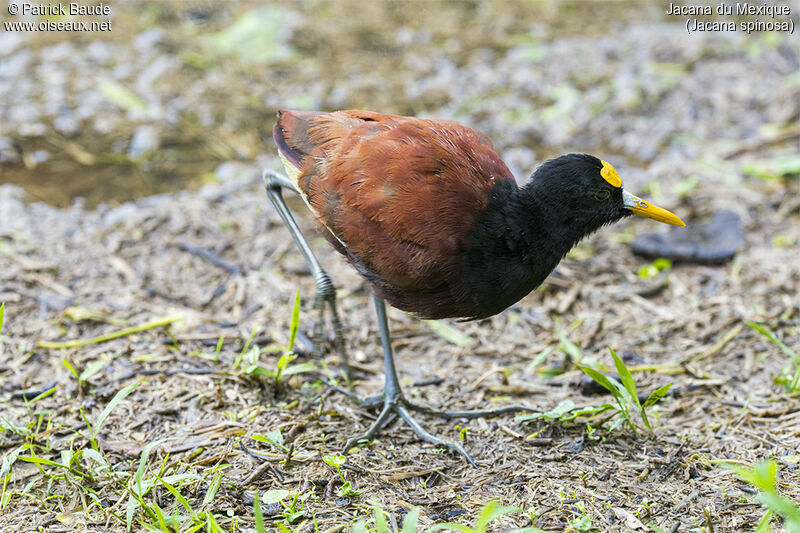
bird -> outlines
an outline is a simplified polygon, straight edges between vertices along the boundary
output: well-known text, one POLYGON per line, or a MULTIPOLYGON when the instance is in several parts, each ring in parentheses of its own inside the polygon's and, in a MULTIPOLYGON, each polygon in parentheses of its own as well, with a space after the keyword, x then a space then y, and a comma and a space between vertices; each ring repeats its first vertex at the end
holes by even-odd
POLYGON ((476 463, 460 444, 430 434, 409 413, 414 411, 451 418, 491 416, 528 409, 519 405, 472 411, 439 411, 407 401, 401 390, 394 361, 385 303, 423 319, 481 319, 496 315, 519 301, 542 283, 560 261, 582 238, 613 222, 635 215, 678 226, 686 226, 678 216, 624 190, 620 176, 611 164, 592 155, 573 152, 542 163, 522 187, 483 133, 454 121, 410 117, 359 110, 324 111, 280 110, 272 135, 286 174, 266 169, 263 176, 268 195, 309 266, 316 284, 315 306, 320 312, 320 328, 326 309, 330 309, 335 345, 347 372, 347 357, 334 285, 308 245, 281 194, 285 190, 300 194, 328 242, 369 282, 376 311, 383 352, 385 375, 383 393, 371 403, 383 403, 381 412, 368 430, 347 440, 345 451, 374 437, 391 414, 401 417, 420 439, 462 454, 475 467, 476 463))

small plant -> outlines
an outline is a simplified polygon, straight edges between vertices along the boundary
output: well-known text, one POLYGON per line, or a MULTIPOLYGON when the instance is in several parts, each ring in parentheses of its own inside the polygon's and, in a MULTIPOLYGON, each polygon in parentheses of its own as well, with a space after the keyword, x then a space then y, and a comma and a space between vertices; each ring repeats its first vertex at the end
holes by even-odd
POLYGON ((195 351, 190 354, 212 362, 219 365, 221 351, 224 344, 225 338, 224 334, 218 338, 218 339, 214 353, 210 353, 195 351))
POLYGON ((145 500, 155 487, 164 487, 175 496, 176 502, 189 511, 192 522, 209 523, 207 531, 219 531, 214 516, 210 513, 197 514, 173 484, 189 482, 199 482, 202 478, 190 473, 165 475, 169 455, 167 455, 156 471, 152 472, 147 468, 150 454, 155 447, 177 437, 157 439, 145 446, 141 453, 137 470, 129 482, 129 475, 119 476, 119 481, 129 497, 125 507, 125 519, 127 530, 131 531, 133 521, 137 511, 141 510, 144 517, 138 520, 145 528, 160 531, 171 531, 180 529, 181 524, 187 517, 175 513, 171 516, 165 514, 156 500, 161 501, 161 498, 155 498, 150 502, 145 500), (147 476, 152 473, 152 477, 147 476))
POLYGON ((736 464, 719 461, 721 466, 731 471, 744 481, 751 485, 759 491, 756 498, 766 510, 756 529, 756 533, 769 533, 771 520, 776 515, 782 517, 784 522, 784 527, 787 533, 800 533, 800 509, 796 504, 780 495, 777 489, 777 463, 773 460, 768 460, 751 467, 747 467, 736 464))
POLYGON ((612 377, 605 375, 593 368, 587 366, 577 365, 581 370, 612 394, 617 404, 617 408, 621 417, 620 421, 611 427, 616 427, 622 421, 627 422, 635 434, 636 426, 631 419, 631 410, 635 409, 639 412, 647 429, 653 431, 645 409, 654 404, 666 395, 671 386, 671 382, 653 391, 642 405, 639 399, 635 382, 632 375, 624 363, 617 355, 613 349, 609 347, 610 352, 614 361, 621 383, 612 377))
POLYGON ((775 379, 775 383, 782 383, 788 392, 795 392, 800 390, 800 354, 787 346, 771 331, 762 324, 746 321, 747 325, 762 335, 779 348, 782 352, 790 357, 793 365, 784 367, 781 376, 775 379))
POLYGON ((327 456, 323 456, 322 460, 327 464, 335 468, 343 484, 339 492, 339 496, 349 497, 361 494, 361 490, 353 489, 350 481, 346 480, 341 470, 341 466, 347 461, 344 455, 329 455, 327 456))
POLYGON ((100 429, 114 408, 131 393, 140 383, 134 382, 117 392, 110 402, 106 406, 98 417, 94 424, 89 421, 81 408, 81 415, 85 422, 90 433, 89 439, 92 449, 99 450, 97 438, 100 429))
MULTIPOLYGON (((254 510, 257 516, 261 513, 261 519, 263 524, 263 517, 260 506, 261 503, 268 505, 280 503, 284 510, 281 515, 288 524, 292 524, 297 520, 305 516, 303 505, 305 501, 311 494, 310 492, 303 494, 297 492, 293 494, 289 491, 284 489, 269 490, 259 497, 257 492, 254 497, 254 510)), ((256 524, 258 524, 258 518, 256 518, 256 524)))
POLYGON ((284 439, 280 429, 275 430, 269 431, 266 435, 260 434, 254 434, 251 438, 259 442, 268 443, 283 451, 289 452, 289 448, 284 445, 284 439))
MULTIPOLYGON (((597 369, 579 363, 575 364, 591 378, 611 393, 615 400, 616 404, 606 403, 596 407, 576 407, 573 401, 568 399, 563 401, 550 411, 516 416, 517 421, 528 421, 538 419, 557 420, 563 422, 569 422, 581 417, 593 419, 604 413, 611 411, 619 415, 609 428, 610 432, 624 423, 628 423, 632 430, 636 433, 636 425, 631 418, 631 414, 634 410, 639 412, 647 429, 652 431, 652 427, 646 413, 646 409, 657 402, 666 395, 672 383, 663 386, 652 392, 644 403, 640 403, 634 379, 632 375, 622 360, 618 357, 613 349, 609 349, 620 377, 621 382, 612 377, 605 375, 597 369)), ((598 439, 595 427, 587 426, 591 439, 598 439)))
POLYGON ((643 266, 638 270, 637 275, 641 278, 648 279, 657 276, 662 272, 671 269, 672 263, 669 259, 663 258, 658 258, 651 263, 643 266))
POLYGON ((67 357, 62 358, 62 363, 67 369, 77 380, 79 390, 83 393, 88 389, 88 380, 91 378, 113 361, 115 354, 109 353, 105 353, 95 360, 87 364, 83 371, 78 371, 75 364, 67 357))
POLYGON ((262 352, 256 345, 249 348, 253 335, 243 350, 243 357, 247 365, 244 369, 245 373, 256 377, 272 379, 276 389, 280 389, 283 385, 284 377, 316 370, 316 366, 311 362, 291 364, 298 357, 293 351, 299 326, 300 294, 298 289, 294 302, 290 327, 290 336, 287 346, 262 351, 279 351, 283 352, 274 369, 266 368, 260 365, 259 360, 262 352))
POLYGON ((586 513, 585 502, 581 500, 575 503, 577 510, 576 517, 569 521, 570 525, 577 531, 590 531, 593 527, 591 519, 586 513))

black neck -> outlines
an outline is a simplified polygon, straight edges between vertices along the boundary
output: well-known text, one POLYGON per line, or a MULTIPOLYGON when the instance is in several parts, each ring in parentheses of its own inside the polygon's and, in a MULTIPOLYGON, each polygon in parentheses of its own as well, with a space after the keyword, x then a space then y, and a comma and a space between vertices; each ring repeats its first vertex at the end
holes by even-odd
POLYGON ((502 182, 495 186, 486 209, 479 218, 475 236, 484 246, 491 248, 502 256, 516 256, 524 263, 533 261, 552 269, 561 258, 585 236, 595 231, 607 221, 569 205, 562 195, 548 186, 544 180, 533 179, 521 189, 512 182, 502 182))
MULTIPOLYGON (((513 216, 523 233, 532 237, 526 244, 546 248, 549 252, 546 256, 546 263, 557 263, 583 238, 600 228, 606 221, 600 219, 592 212, 586 211, 570 204, 563 192, 550 187, 545 180, 533 178, 524 187, 517 190, 516 212, 513 216)), ((544 257, 537 254, 538 259, 544 257)))
POLYGON ((533 179, 521 189, 511 180, 500 182, 492 189, 486 209, 479 215, 475 229, 471 233, 462 273, 465 290, 489 289, 480 294, 474 291, 470 298, 486 317, 496 313, 516 302, 542 283, 568 251, 584 236, 599 228, 605 221, 594 220, 571 208, 541 180, 533 179))

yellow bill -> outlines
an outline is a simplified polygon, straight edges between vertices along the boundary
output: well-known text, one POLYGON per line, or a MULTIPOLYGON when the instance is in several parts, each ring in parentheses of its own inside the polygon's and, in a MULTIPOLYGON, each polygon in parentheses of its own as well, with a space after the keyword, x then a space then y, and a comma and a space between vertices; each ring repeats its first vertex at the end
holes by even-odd
POLYGON ((626 207, 636 215, 652 219, 664 223, 677 226, 685 227, 686 225, 681 219, 671 212, 642 199, 623 190, 623 202, 626 207))

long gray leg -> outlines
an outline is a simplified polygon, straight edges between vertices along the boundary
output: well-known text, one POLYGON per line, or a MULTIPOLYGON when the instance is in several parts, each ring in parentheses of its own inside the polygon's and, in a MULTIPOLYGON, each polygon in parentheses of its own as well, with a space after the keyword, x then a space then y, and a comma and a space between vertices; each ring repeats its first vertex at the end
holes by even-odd
POLYGON ((406 408, 410 404, 405 400, 400 386, 395 366, 391 344, 385 305, 382 299, 373 295, 374 304, 376 309, 383 350, 385 373, 385 381, 383 395, 384 406, 380 414, 373 424, 363 433, 349 439, 345 445, 344 452, 363 440, 371 440, 378 432, 390 413, 394 412, 402 418, 411 428, 418 437, 424 441, 449 449, 463 455, 470 464, 476 468, 476 464, 464 448, 457 443, 436 437, 428 432, 412 418, 406 408))
MULTIPOLYGON (((382 299, 373 295, 383 350, 385 379, 383 395, 362 400, 363 405, 370 407, 383 402, 383 407, 378 417, 364 433, 348 439, 344 448, 344 452, 364 440, 371 440, 379 431, 392 412, 400 416, 421 440, 449 449, 463 455, 470 464, 477 468, 476 464, 463 447, 454 442, 439 438, 429 433, 410 415, 409 410, 446 418, 471 418, 490 417, 522 411, 537 411, 530 407, 517 404, 491 409, 456 411, 440 411, 410 402, 404 396, 398 380, 391 344, 385 305, 382 299)), ((355 395, 338 387, 333 387, 349 397, 358 399, 355 395)))
POLYGON ((284 200, 281 189, 287 189, 296 193, 301 194, 295 185, 286 176, 265 168, 263 175, 267 195, 292 236, 314 277, 316 289, 316 295, 314 307, 318 309, 320 314, 315 334, 317 343, 322 337, 322 330, 324 322, 325 306, 329 307, 331 311, 331 319, 334 330, 334 345, 341 358, 342 370, 349 380, 350 373, 347 354, 346 352, 342 325, 337 312, 335 288, 329 276, 322 267, 312 251, 284 200))

